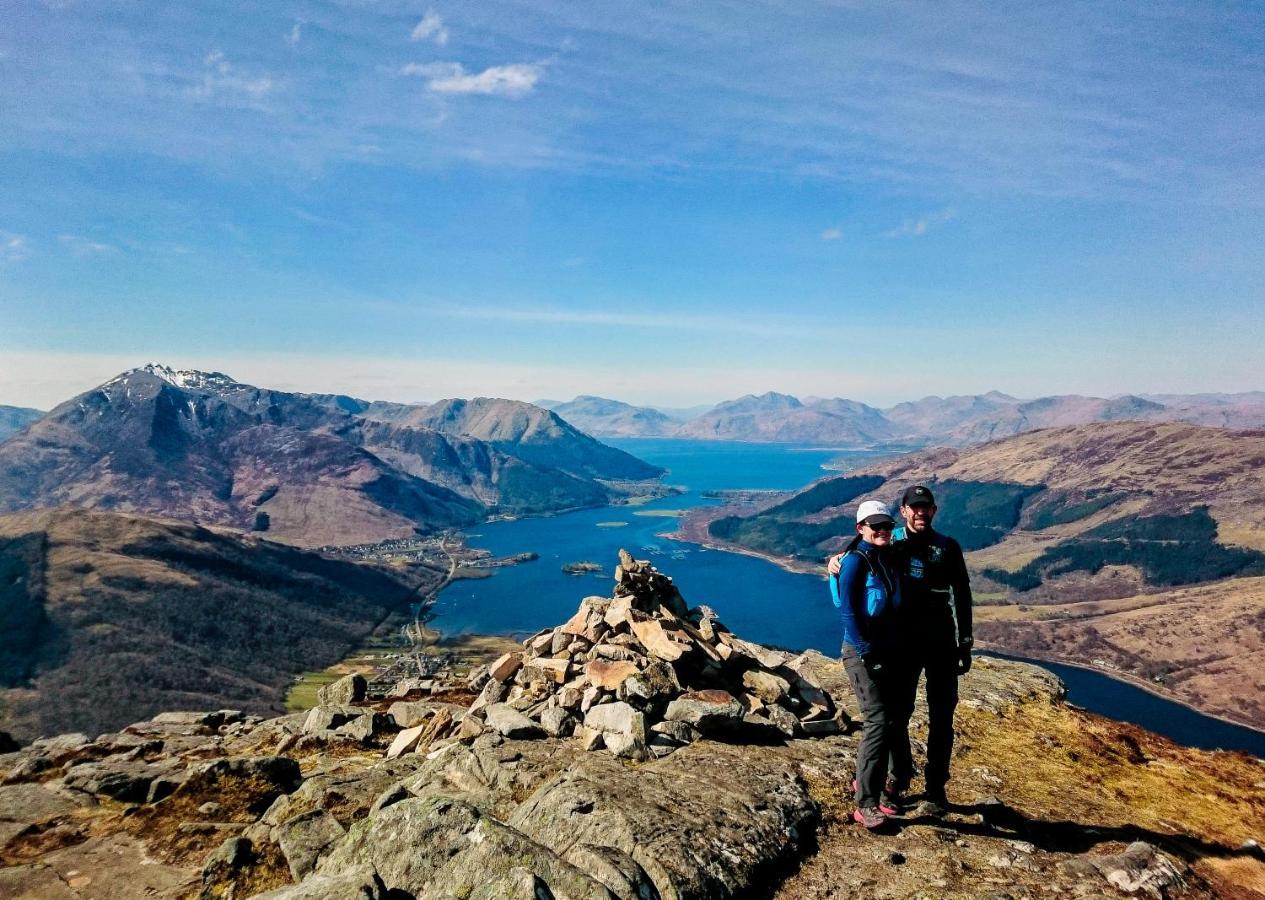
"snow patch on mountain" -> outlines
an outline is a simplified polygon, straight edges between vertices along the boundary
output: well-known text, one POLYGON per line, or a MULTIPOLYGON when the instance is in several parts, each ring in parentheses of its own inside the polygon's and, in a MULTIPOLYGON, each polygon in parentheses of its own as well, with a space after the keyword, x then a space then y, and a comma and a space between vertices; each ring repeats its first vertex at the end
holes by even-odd
POLYGON ((177 387, 185 389, 205 390, 235 386, 239 383, 222 372, 205 372, 197 370, 183 370, 175 369, 160 363, 152 362, 126 372, 114 379, 115 382, 122 381, 136 374, 149 374, 177 387))

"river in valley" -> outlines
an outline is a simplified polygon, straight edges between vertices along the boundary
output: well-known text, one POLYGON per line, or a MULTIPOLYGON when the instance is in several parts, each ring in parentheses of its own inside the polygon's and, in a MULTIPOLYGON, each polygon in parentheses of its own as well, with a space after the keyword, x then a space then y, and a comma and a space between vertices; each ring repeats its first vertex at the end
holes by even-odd
MULTIPOLYGON (((585 595, 609 596, 618 549, 625 548, 672 576, 689 605, 709 604, 733 632, 759 642, 794 650, 813 648, 837 656, 840 626, 823 577, 791 573, 763 559, 704 548, 659 536, 676 528, 670 512, 721 502, 702 497, 703 492, 728 489, 791 490, 827 474, 822 465, 858 465, 881 454, 821 447, 657 439, 607 439, 609 443, 668 470, 665 482, 682 487, 685 493, 638 506, 613 506, 546 517, 489 523, 468 531, 468 542, 499 556, 528 551, 539 553, 539 560, 501 569, 487 579, 455 581, 442 592, 435 607, 435 625, 448 633, 531 633, 567 620, 585 595), (561 570, 565 563, 590 560, 603 566, 600 574, 568 575, 561 570)), ((1244 750, 1265 758, 1265 733, 1214 719, 1097 672, 1042 662, 1068 684, 1070 702, 1116 719, 1133 722, 1189 746, 1244 750)))

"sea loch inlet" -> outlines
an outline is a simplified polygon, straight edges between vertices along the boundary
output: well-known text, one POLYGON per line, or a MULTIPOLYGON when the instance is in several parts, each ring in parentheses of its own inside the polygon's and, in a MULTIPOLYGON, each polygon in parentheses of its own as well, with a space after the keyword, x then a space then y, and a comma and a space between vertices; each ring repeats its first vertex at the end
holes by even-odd
POLYGON ((556 516, 490 523, 470 530, 469 542, 498 556, 527 551, 540 553, 540 561, 501 570, 491 579, 456 582, 442 593, 436 608, 438 625, 447 632, 530 632, 569 616, 579 595, 604 593, 621 547, 654 563, 673 577, 689 603, 711 605, 731 628, 772 644, 837 652, 836 617, 823 581, 815 577, 792 574, 757 558, 714 551, 660 536, 675 529, 674 518, 664 513, 716 502, 701 495, 715 490, 793 490, 826 473, 822 466, 842 457, 859 461, 875 455, 828 448, 680 440, 626 439, 609 442, 669 470, 665 482, 682 487, 685 493, 638 506, 603 507, 556 516), (564 574, 561 566, 578 560, 601 563, 602 573, 579 576, 564 574))
MULTIPOLYGON (((832 656, 839 652, 839 625, 822 577, 793 573, 758 557, 713 550, 662 536, 675 528, 670 512, 718 502, 702 495, 719 490, 792 490, 828 473, 825 468, 860 466, 879 453, 806 446, 661 439, 607 439, 611 443, 669 471, 664 481, 684 489, 684 493, 639 506, 603 507, 548 517, 489 523, 469 531, 470 543, 500 556, 533 550, 540 555, 539 561, 499 569, 492 578, 456 581, 438 597, 436 625, 446 632, 527 634, 568 618, 580 596, 605 594, 621 546, 671 575, 689 604, 712 606, 730 628, 764 643, 791 649, 813 648, 832 656), (576 560, 600 563, 600 573, 567 575, 561 567, 576 560)), ((1211 717, 1098 672, 1050 665, 1068 684, 1070 701, 1104 715, 1141 724, 1188 746, 1244 750, 1265 757, 1265 734, 1211 717)))

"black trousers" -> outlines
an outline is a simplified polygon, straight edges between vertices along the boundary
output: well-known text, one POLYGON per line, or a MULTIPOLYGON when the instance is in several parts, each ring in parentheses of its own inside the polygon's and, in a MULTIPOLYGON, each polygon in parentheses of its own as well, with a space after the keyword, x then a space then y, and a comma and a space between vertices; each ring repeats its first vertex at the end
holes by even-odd
POLYGON ((896 702, 898 722, 893 731, 891 759, 891 774, 897 785, 906 788, 912 778, 914 768, 908 733, 908 724, 913 712, 919 679, 925 673, 928 716, 927 760, 924 772, 928 795, 942 794, 947 783, 954 739, 953 721, 958 698, 957 652, 955 647, 933 643, 925 643, 912 648, 892 673, 892 680, 899 683, 899 698, 896 702))
POLYGON ((908 716, 903 714, 907 679, 901 677, 900 669, 873 673, 850 647, 845 646, 842 655, 845 668, 862 714, 862 733, 857 753, 856 774, 858 807, 877 807, 889 769, 899 760, 893 754, 898 753, 903 734, 904 757, 910 756, 907 730, 908 716))

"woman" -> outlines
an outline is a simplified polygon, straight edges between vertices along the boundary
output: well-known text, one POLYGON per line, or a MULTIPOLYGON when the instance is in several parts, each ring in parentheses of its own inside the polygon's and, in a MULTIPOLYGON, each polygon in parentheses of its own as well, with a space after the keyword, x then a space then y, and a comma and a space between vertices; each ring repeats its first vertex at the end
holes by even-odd
POLYGON ((899 572, 892 545, 893 517, 887 505, 877 501, 865 501, 857 508, 857 536, 850 542, 841 561, 835 593, 843 630, 842 658, 863 717, 862 737, 858 749, 854 787, 858 804, 852 818, 869 830, 882 828, 896 808, 883 800, 889 755, 900 730, 900 693, 895 671, 896 614, 901 602, 899 572))

